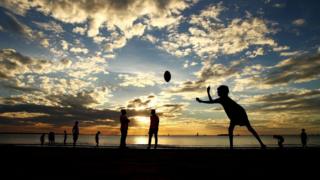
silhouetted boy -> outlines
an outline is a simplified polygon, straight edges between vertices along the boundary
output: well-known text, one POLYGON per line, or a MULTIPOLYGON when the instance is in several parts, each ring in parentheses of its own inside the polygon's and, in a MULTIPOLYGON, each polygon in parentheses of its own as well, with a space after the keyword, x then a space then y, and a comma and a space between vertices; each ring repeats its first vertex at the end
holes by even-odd
POLYGON ((99 144, 99 139, 100 131, 98 131, 95 136, 96 145, 98 148, 99 144))
POLYGON ((301 135, 301 139, 302 147, 305 147, 303 148, 307 147, 307 139, 308 141, 307 132, 306 134, 305 129, 302 129, 301 135))
POLYGON ((154 148, 156 149, 157 148, 158 140, 158 133, 159 121, 159 117, 157 115, 155 110, 153 110, 155 109, 151 110, 150 123, 149 134, 148 149, 150 149, 151 145, 152 137, 154 133, 155 139, 155 144, 154 148))
POLYGON ((44 145, 45 139, 45 133, 41 133, 43 134, 40 136, 40 141, 41 145, 44 145))
POLYGON ((264 145, 256 131, 251 126, 246 113, 245 109, 238 104, 234 101, 228 96, 229 91, 228 86, 222 85, 217 88, 217 91, 219 98, 213 100, 210 94, 210 85, 207 89, 207 92, 209 100, 208 101, 204 101, 197 98, 195 99, 200 103, 206 103, 211 104, 218 103, 222 105, 227 115, 230 120, 230 123, 228 131, 229 131, 230 148, 233 149, 233 131, 235 126, 238 125, 242 126, 246 126, 248 129, 255 137, 259 142, 261 146, 261 148, 265 148, 266 146, 264 145))
POLYGON ((48 136, 49 144, 49 145, 53 145, 55 142, 55 133, 53 132, 49 132, 48 136))
POLYGON ((67 137, 67 133, 65 129, 64 131, 64 145, 66 145, 67 137))
POLYGON ((279 135, 274 135, 273 138, 278 140, 278 144, 279 148, 283 149, 281 148, 283 148, 283 144, 284 140, 283 136, 279 135))
POLYGON ((79 135, 79 124, 78 126, 79 122, 77 120, 74 125, 72 130, 73 140, 73 146, 77 146, 76 145, 79 135))
POLYGON ((120 148, 126 148, 126 140, 128 128, 128 125, 130 121, 127 117, 126 114, 126 110, 122 109, 121 112, 120 121, 121 125, 120 129, 121 133, 120 148))

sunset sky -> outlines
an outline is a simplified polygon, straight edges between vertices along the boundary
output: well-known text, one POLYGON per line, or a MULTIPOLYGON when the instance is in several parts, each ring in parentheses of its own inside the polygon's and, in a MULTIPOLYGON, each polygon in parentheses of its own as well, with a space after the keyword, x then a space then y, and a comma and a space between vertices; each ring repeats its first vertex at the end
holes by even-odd
MULTIPOLYGON (((206 87, 211 85, 212 93, 216 98, 216 88, 222 84, 228 85, 230 89, 230 97, 246 108, 251 123, 260 134, 299 134, 301 128, 306 128, 307 132, 320 134, 320 126, 320 1, 314 0, 303 1, 289 0, 285 1, 265 0, 250 1, 240 0, 217 1, 193 0, 179 1, 169 0, 59 0, 0 0, 0 132, 62 132, 65 128, 69 133, 76 119, 80 122, 80 133, 93 133, 99 130, 104 134, 119 134, 119 109, 127 108, 130 120, 129 134, 148 134, 150 109, 156 109, 160 117, 160 134, 215 134, 226 133, 229 122, 220 104, 200 104, 195 101, 196 97, 206 98, 206 87), (163 78, 163 73, 167 70, 171 71, 172 79, 167 83, 163 78)), ((235 134, 247 134, 247 129, 237 127, 235 134)))

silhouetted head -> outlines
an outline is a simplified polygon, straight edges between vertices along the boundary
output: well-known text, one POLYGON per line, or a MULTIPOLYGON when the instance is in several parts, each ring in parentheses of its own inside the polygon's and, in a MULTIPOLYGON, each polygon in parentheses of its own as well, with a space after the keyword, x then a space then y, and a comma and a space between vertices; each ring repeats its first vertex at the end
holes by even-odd
POLYGON ((126 115, 126 110, 125 109, 121 109, 121 113, 122 115, 126 115))
POLYGON ((151 115, 155 115, 156 114, 156 110, 154 109, 151 110, 151 115))
POLYGON ((78 125, 80 123, 77 121, 75 121, 75 125, 78 125))
POLYGON ((100 134, 100 131, 98 131, 97 134, 100 134))
POLYGON ((305 132, 305 129, 302 129, 302 132, 305 132))
POLYGON ((223 97, 224 97, 228 96, 229 90, 228 86, 224 85, 222 85, 218 87, 217 90, 218 96, 223 97))
POLYGON ((65 133, 67 133, 65 129, 64 132, 65 133))

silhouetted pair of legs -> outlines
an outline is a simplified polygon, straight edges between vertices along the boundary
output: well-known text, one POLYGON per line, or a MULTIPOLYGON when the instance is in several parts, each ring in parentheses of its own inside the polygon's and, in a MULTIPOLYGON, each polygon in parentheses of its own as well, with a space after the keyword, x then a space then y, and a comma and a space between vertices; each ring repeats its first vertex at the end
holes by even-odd
POLYGON ((76 134, 74 134, 73 137, 73 146, 77 146, 76 145, 78 139, 78 135, 76 134))
POLYGON ((125 130, 121 130, 121 135, 120 144, 120 148, 126 148, 126 143, 127 131, 125 130))
POLYGON ((148 150, 149 149, 151 148, 151 143, 153 135, 154 135, 155 139, 155 144, 154 149, 158 148, 157 147, 158 141, 158 135, 157 131, 154 130, 153 132, 152 129, 149 133, 148 150))
MULTIPOLYGON (((264 145, 256 131, 254 130, 250 124, 247 124, 245 125, 247 128, 254 136, 259 142, 261 146, 261 148, 266 148, 266 146, 264 145)), ((230 149, 233 149, 233 132, 236 125, 232 123, 230 123, 229 130, 228 128, 229 133, 230 149)))

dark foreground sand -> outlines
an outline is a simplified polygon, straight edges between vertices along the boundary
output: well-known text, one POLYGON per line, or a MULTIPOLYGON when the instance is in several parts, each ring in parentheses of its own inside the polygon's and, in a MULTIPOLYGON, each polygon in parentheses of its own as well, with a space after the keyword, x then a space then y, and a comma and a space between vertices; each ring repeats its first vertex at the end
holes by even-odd
POLYGON ((227 149, 203 148, 184 148, 151 150, 141 149, 135 149, 121 150, 114 148, 91 148, 79 147, 75 148, 57 147, 16 146, 0 145, 1 169, 1 177, 5 177, 20 176, 25 178, 37 176, 46 178, 55 176, 62 177, 72 176, 81 178, 85 177, 89 178, 99 176, 104 179, 212 179, 222 179, 222 177, 228 177, 245 178, 251 176, 260 178, 258 179, 284 177, 314 177, 316 180, 320 173, 320 149, 316 147, 307 149, 295 148, 291 148, 280 150, 274 148, 265 150, 255 149, 238 149, 231 151, 227 149))

